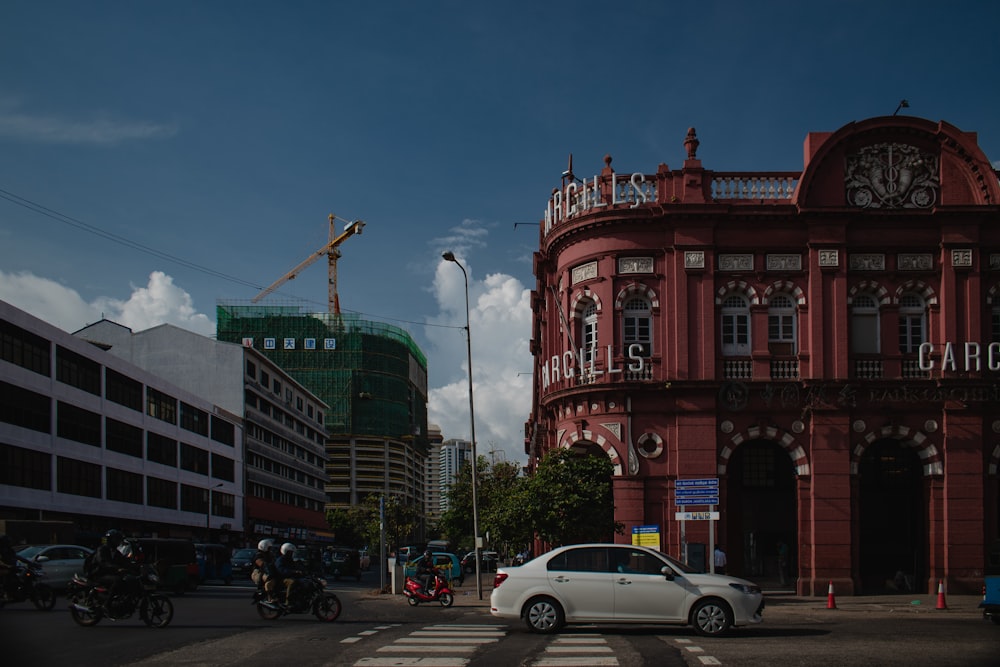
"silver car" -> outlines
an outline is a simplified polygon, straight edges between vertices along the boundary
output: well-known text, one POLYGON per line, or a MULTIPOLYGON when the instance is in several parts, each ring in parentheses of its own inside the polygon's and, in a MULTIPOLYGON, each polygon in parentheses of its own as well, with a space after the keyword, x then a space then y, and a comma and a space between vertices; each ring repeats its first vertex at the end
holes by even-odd
POLYGON ((734 577, 699 573, 682 563, 651 548, 618 544, 580 544, 557 548, 518 567, 501 568, 497 571, 490 600, 492 615, 500 618, 522 619, 530 630, 540 633, 555 633, 568 623, 611 624, 666 624, 691 625, 700 635, 717 636, 726 633, 731 627, 761 623, 764 604, 761 589, 751 582, 734 577))
POLYGON ((16 551, 18 555, 41 566, 45 575, 45 582, 52 588, 56 590, 65 589, 75 573, 82 571, 84 559, 93 551, 85 546, 56 544, 57 545, 27 545, 16 547, 16 551))

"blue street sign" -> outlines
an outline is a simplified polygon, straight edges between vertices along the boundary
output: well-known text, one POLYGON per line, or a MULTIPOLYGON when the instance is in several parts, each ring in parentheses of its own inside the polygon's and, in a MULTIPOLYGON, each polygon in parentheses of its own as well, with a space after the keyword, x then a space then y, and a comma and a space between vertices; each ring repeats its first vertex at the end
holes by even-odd
POLYGON ((711 487, 718 488, 719 484, 718 478, 705 478, 703 479, 681 479, 675 480, 675 488, 679 489, 686 488, 702 488, 711 487))
POLYGON ((675 498, 675 504, 680 506, 681 505, 719 505, 719 497, 717 496, 710 497, 704 496, 700 496, 698 497, 679 497, 675 498))
POLYGON ((718 495, 720 491, 716 488, 682 488, 680 489, 675 489, 675 495, 679 497, 682 496, 697 496, 718 495))

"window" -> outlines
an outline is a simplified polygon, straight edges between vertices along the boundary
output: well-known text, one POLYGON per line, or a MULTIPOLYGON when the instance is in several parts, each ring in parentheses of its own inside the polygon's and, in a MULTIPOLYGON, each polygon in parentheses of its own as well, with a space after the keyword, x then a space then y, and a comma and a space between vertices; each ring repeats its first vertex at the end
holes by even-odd
POLYGON ((212 414, 211 419, 211 439, 222 444, 227 445, 231 447, 235 445, 235 425, 212 414))
POLYGON ((70 404, 59 401, 57 405, 57 436, 101 448, 101 415, 70 404))
POLYGON ((899 306, 899 342, 900 352, 904 354, 916 354, 921 344, 926 341, 926 310, 923 298, 916 293, 905 293, 900 297, 899 306))
POLYGON ((102 478, 100 465, 85 462, 60 456, 57 460, 57 492, 62 493, 98 498, 102 498, 102 478))
POLYGON ((727 356, 750 356, 750 317, 748 300, 743 295, 730 295, 723 301, 721 314, 722 336, 722 355, 727 356))
POLYGON ((150 506, 172 509, 177 509, 177 483, 153 477, 147 477, 147 504, 150 506))
POLYGON ((147 432, 147 460, 173 467, 177 467, 177 441, 153 432, 147 432))
POLYGON ((143 457, 143 432, 141 428, 137 427, 106 417, 105 422, 105 446, 107 450, 122 453, 139 458, 143 457))
POLYGON ((184 429, 207 437, 209 430, 209 421, 207 412, 190 405, 182 401, 180 404, 180 426, 184 429))
POLYGON ((147 386, 147 414, 153 417, 172 424, 177 424, 177 400, 169 395, 147 386))
POLYGON ((198 512, 204 516, 209 509, 209 504, 208 500, 209 490, 201 487, 195 487, 182 483, 180 495, 180 509, 183 511, 198 512))
POLYGON ((880 336, 879 303, 873 294, 862 293, 855 296, 852 301, 851 312, 851 352, 855 354, 880 354, 880 336))
POLYGON ((613 548, 612 553, 612 563, 616 572, 620 573, 660 575, 662 569, 665 565, 661 560, 650 554, 643 551, 624 548, 613 548))
POLYGON ((769 300, 768 319, 768 336, 770 353, 777 355, 793 355, 797 353, 796 338, 796 305, 792 297, 786 294, 776 294, 769 300))
POLYGON ((282 388, 281 382, 275 378, 273 381, 273 392, 280 397, 282 388))
POLYGON ((260 383, 265 389, 269 388, 270 384, 270 379, 269 374, 265 371, 261 369, 260 378, 260 383))
POLYGON ((0 381, 0 422, 6 423, 44 433, 51 433, 51 401, 49 397, 6 382, 0 381))
POLYGON ((94 361, 61 346, 57 346, 56 355, 57 366, 56 371, 56 380, 98 396, 101 396, 101 365, 94 361))
POLYGON ((248 359, 246 362, 246 375, 256 381, 257 377, 257 369, 256 364, 248 359))
POLYGON ((5 485, 44 490, 51 490, 51 458, 49 454, 6 444, 0 444, 0 485, 5 485))
POLYGON ((547 570, 554 571, 597 572, 608 573, 608 549, 604 547, 588 547, 568 550, 551 559, 547 564, 547 570))
POLYGON ((211 463, 212 467, 211 474, 213 478, 234 482, 235 480, 235 467, 234 460, 212 452, 211 457, 211 463))
POLYGON ((631 345, 636 344, 642 346, 642 351, 638 354, 643 357, 648 357, 652 354, 651 339, 651 308, 648 300, 641 297, 632 297, 624 304, 623 313, 623 353, 627 356, 631 345))
POLYGON ((235 495, 218 491, 211 491, 211 515, 231 518, 235 517, 235 495))
POLYGON ((126 502, 136 504, 143 504, 143 478, 141 474, 133 473, 108 467, 105 472, 106 476, 107 500, 126 502))
POLYGON ((119 373, 111 369, 105 369, 105 392, 108 400, 139 412, 142 412, 142 398, 143 392, 142 383, 119 373))
POLYGON ((185 470, 208 476, 209 471, 208 466, 209 457, 207 451, 182 442, 180 448, 180 467, 185 470))
POLYGON ((580 322, 580 327, 578 341, 582 358, 583 364, 592 364, 595 360, 597 355, 596 350, 598 342, 597 317, 597 307, 595 302, 591 301, 585 303, 580 310, 582 316, 580 322))
POLYGON ((51 375, 50 342, 5 320, 0 320, 0 359, 27 369, 47 377, 51 375))

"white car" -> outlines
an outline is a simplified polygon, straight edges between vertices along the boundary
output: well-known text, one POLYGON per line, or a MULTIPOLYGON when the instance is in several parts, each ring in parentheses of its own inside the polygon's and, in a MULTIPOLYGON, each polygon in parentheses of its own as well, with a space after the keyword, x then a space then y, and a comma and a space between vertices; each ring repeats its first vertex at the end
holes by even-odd
POLYGON ((75 573, 82 571, 85 558, 93 551, 89 548, 77 545, 55 544, 57 545, 28 545, 16 547, 16 551, 18 555, 41 566, 45 576, 44 582, 55 590, 65 589, 75 573))
POLYGON ((555 633, 568 623, 611 624, 625 623, 690 625, 702 636, 720 636, 732 627, 761 623, 764 604, 761 588, 751 582, 730 576, 702 574, 666 555, 650 548, 618 544, 580 544, 557 548, 518 567, 498 569, 490 600, 492 616, 509 619, 523 619, 529 629, 538 633, 555 633))

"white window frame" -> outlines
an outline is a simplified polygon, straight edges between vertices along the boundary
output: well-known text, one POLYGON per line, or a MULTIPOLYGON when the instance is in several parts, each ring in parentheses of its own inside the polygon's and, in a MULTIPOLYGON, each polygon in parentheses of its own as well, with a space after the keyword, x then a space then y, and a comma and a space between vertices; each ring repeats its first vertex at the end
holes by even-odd
POLYGON ((640 296, 633 296, 624 303, 622 314, 623 340, 623 354, 627 355, 631 344, 642 344, 644 352, 642 356, 647 357, 652 355, 652 319, 651 306, 649 300, 640 296))
POLYGON ((881 329, 880 306, 879 301, 873 293, 860 293, 853 297, 851 307, 851 338, 850 345, 852 354, 881 354, 881 329), (873 336, 873 340, 865 340, 869 336, 873 336), (866 332, 863 338, 861 332, 866 332), (861 345, 866 342, 869 345, 861 345))
POLYGON ((901 295, 899 301, 899 346, 901 354, 916 354, 919 350, 919 345, 927 341, 927 320, 926 303, 920 295, 912 292, 908 292, 901 295))
POLYGON ((751 346, 751 334, 749 301, 745 295, 734 294, 726 297, 723 301, 720 316, 720 331, 723 356, 750 356, 751 346))
POLYGON ((768 319, 768 343, 791 344, 790 354, 797 354, 797 309, 795 299, 790 295, 783 293, 774 294, 769 300, 768 319))

